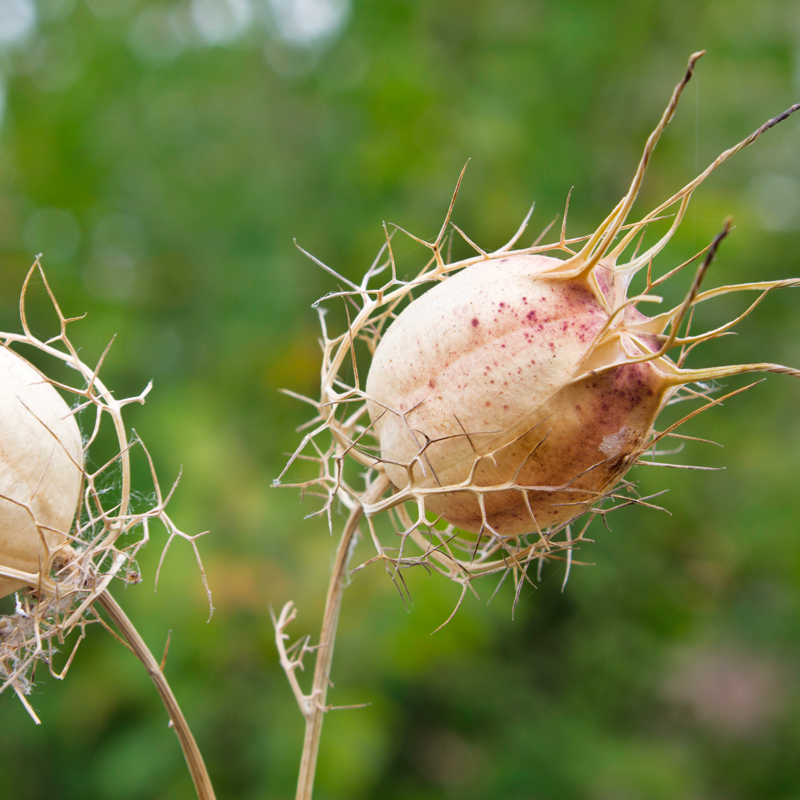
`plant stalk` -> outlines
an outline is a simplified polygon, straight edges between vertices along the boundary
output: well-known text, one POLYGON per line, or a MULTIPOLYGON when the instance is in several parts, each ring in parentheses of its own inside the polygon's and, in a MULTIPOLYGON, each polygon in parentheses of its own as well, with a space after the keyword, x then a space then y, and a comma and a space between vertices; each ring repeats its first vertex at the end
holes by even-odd
POLYGON ((376 502, 386 490, 389 484, 388 478, 382 472, 352 511, 345 525, 337 550, 328 589, 315 665, 313 685, 308 709, 304 715, 306 720, 305 736, 298 781, 296 800, 311 800, 312 796, 323 720, 326 710, 326 697, 329 684, 336 635, 343 593, 347 575, 347 567, 358 524, 364 512, 364 505, 376 502))
POLYGON ((129 618, 108 591, 104 590, 96 600, 106 611, 127 643, 144 666, 157 689, 178 737, 199 800, 215 800, 215 794, 201 754, 185 718, 160 666, 129 618))

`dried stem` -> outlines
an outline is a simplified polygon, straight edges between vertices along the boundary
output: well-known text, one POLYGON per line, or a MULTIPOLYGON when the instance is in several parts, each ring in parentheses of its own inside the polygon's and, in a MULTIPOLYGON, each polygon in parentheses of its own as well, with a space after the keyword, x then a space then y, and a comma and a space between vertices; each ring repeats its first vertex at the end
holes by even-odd
MULTIPOLYGON (((311 800, 315 775, 323 719, 326 711, 326 697, 329 684, 334 647, 349 558, 359 522, 364 513, 364 507, 378 500, 388 488, 389 480, 382 472, 364 496, 362 501, 353 508, 345 525, 337 550, 328 589, 316 660, 312 692, 308 695, 300 695, 297 700, 307 722, 296 796, 296 800, 311 800)), ((282 656, 282 661, 293 688, 296 684, 292 663, 287 666, 282 656)), ((276 629, 281 655, 285 654, 282 641, 284 629, 276 623, 276 629)), ((282 614, 281 619, 287 625, 289 620, 282 614)))
POLYGON ((215 800, 215 794, 201 754, 186 720, 159 664, 128 617, 109 592, 105 590, 98 596, 97 601, 106 611, 133 652, 145 667, 159 694, 170 718, 171 725, 175 730, 181 745, 199 800, 215 800))

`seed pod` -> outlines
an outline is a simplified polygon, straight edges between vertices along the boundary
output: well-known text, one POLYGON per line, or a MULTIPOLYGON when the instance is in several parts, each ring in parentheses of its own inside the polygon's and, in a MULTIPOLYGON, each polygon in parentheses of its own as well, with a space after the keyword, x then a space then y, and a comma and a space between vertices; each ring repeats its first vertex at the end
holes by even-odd
POLYGON ((566 560, 596 513, 604 515, 617 506, 646 502, 624 478, 634 463, 659 455, 658 444, 685 422, 725 398, 714 396, 715 380, 757 371, 800 376, 800 371, 773 363, 738 364, 690 369, 685 366, 698 345, 726 334, 776 288, 800 287, 798 278, 725 285, 701 291, 701 283, 731 223, 694 258, 659 273, 652 265, 679 228, 695 190, 722 164, 800 108, 797 103, 721 154, 683 188, 633 223, 628 220, 656 147, 702 54, 694 52, 643 152, 627 192, 590 235, 566 238, 566 211, 558 240, 516 249, 531 214, 508 243, 493 252, 482 249, 450 221, 461 178, 438 236, 429 242, 403 231, 431 256, 415 277, 400 278, 388 227, 384 248, 358 285, 312 257, 340 280, 341 288, 322 299, 345 298, 348 326, 342 335, 331 334, 321 309, 323 360, 319 401, 306 398, 318 413, 277 483, 298 458, 319 464, 318 477, 295 485, 323 493, 329 524, 337 501, 361 503, 379 559, 390 565, 393 577, 412 564, 432 566, 462 585, 462 596, 477 575, 514 572, 518 595, 530 564, 560 557, 566 560), (757 294, 743 314, 714 329, 697 332, 695 309, 707 300, 742 291, 757 294), (683 303, 649 318, 646 304, 662 303, 659 287, 699 261, 683 303), (656 419, 668 403, 684 399, 701 400, 685 417, 656 431, 656 419), (385 547, 371 519, 388 510, 398 538, 385 547), (460 235, 476 254, 457 262, 448 261, 450 232, 460 235), (362 466, 366 489, 361 491, 348 475, 347 458, 362 466), (671 216, 670 228, 653 243, 645 234, 671 216), (570 524, 589 512, 576 537, 570 524), (640 272, 639 294, 630 294, 631 281, 640 272), (363 384, 364 349, 372 358, 363 384), (423 552, 419 557, 407 553, 409 541, 423 552))
POLYGON ((694 189, 722 162, 799 108, 797 104, 724 153, 690 184, 626 231, 627 216, 638 193, 650 155, 702 53, 693 54, 686 73, 647 146, 628 193, 577 253, 568 248, 563 233, 555 248, 571 255, 563 260, 531 250, 509 254, 510 245, 498 251, 452 265, 445 265, 433 244, 438 284, 406 306, 377 343, 366 385, 367 408, 380 449, 380 460, 399 497, 413 498, 422 509, 463 530, 507 538, 557 529, 602 503, 642 453, 658 441, 652 425, 668 400, 684 385, 722 377, 758 371, 800 374, 776 364, 753 364, 695 370, 683 369, 683 359, 696 344, 718 337, 738 321, 696 336, 679 330, 696 303, 724 293, 754 290, 765 293, 782 286, 798 286, 798 280, 750 283, 700 293, 700 283, 731 223, 710 246, 683 304, 651 319, 638 311, 637 302, 660 301, 651 291, 677 269, 653 283, 648 267, 677 230, 694 189), (671 205, 680 204, 669 232, 648 251, 618 264, 635 237, 671 205), (632 276, 648 266, 647 284, 642 296, 627 297, 632 276), (676 364, 666 353, 679 345, 683 348, 676 364))
MULTIPOLYGON (((477 533, 486 525, 503 537, 553 527, 583 513, 607 488, 616 484, 636 459, 662 406, 674 389, 657 362, 625 364, 596 375, 588 368, 601 334, 612 322, 607 301, 594 278, 561 281, 548 276, 564 262, 548 256, 523 255, 477 264, 438 285, 406 308, 387 330, 375 353, 366 386, 370 410, 388 475, 398 489, 465 486, 464 490, 429 494, 426 509, 465 530, 477 533), (474 489, 494 488, 484 495, 474 489)), ((659 349, 651 339, 627 330, 619 336, 618 347, 630 358, 659 349)))
MULTIPOLYGON (((0 346, 0 566, 47 577, 58 550, 65 544, 76 513, 81 492, 83 455, 82 440, 76 421, 65 401, 31 364, 10 349, 0 346)), ((0 575, 0 597, 24 587, 24 583, 0 575)))

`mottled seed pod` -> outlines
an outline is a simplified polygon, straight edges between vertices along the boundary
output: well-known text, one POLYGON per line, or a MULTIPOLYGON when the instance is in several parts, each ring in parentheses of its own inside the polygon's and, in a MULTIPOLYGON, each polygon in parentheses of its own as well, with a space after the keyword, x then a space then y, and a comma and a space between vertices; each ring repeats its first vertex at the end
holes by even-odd
MULTIPOLYGON (((674 366, 664 358, 597 370, 659 348, 652 338, 627 329, 624 314, 618 315, 616 347, 598 357, 597 345, 613 324, 613 309, 595 276, 561 281, 552 275, 564 262, 550 257, 524 254, 476 264, 430 290, 406 308, 390 326, 375 352, 366 387, 370 410, 388 475, 397 488, 451 489, 426 497, 426 509, 463 529, 477 533, 487 525, 499 535, 519 535, 555 526, 583 513, 610 486, 615 485, 635 461, 665 400, 674 390, 674 366)), ((608 269, 597 268, 609 292, 608 269)))
POLYGON ((297 460, 319 463, 318 477, 293 484, 326 497, 322 510, 331 524, 337 502, 361 504, 373 543, 394 578, 414 563, 433 567, 462 585, 462 598, 475 576, 514 572, 518 595, 531 563, 564 558, 568 575, 572 552, 594 517, 633 503, 650 504, 625 477, 632 465, 662 456, 666 437, 687 438, 676 429, 727 397, 715 393, 720 379, 756 372, 800 375, 800 370, 769 362, 689 368, 698 346, 726 334, 776 288, 800 287, 800 277, 700 288, 731 223, 728 219, 717 237, 691 259, 662 271, 652 266, 680 226, 695 190, 723 163, 800 109, 796 103, 726 150, 680 190, 634 222, 628 221, 653 153, 703 52, 694 52, 657 125, 649 137, 627 192, 591 234, 568 239, 566 209, 558 240, 517 247, 530 219, 530 212, 509 242, 494 251, 484 250, 450 220, 461 178, 438 236, 429 242, 404 231, 428 257, 418 274, 399 272, 389 227, 383 249, 358 285, 315 258, 316 263, 339 278, 340 287, 322 300, 346 299, 347 330, 333 335, 321 309, 323 359, 319 400, 304 397, 318 412, 276 484, 297 460), (713 329, 703 331, 698 306, 715 298, 740 292, 757 295, 742 314, 713 329), (682 302, 651 317, 642 312, 663 302, 660 287, 696 265, 682 302), (665 405, 684 400, 700 401, 682 417, 654 428, 665 405), (460 235, 476 254, 452 262, 449 234, 460 235), (387 510, 396 536, 385 546, 373 519, 387 510), (366 488, 362 490, 347 469, 348 458, 362 467, 366 488), (422 554, 408 553, 411 542, 422 554))
POLYGON ((396 490, 399 501, 414 500, 427 518, 437 517, 465 531, 503 538, 559 529, 591 509, 597 510, 630 468, 658 439, 653 423, 667 402, 683 386, 697 383, 700 394, 706 391, 702 382, 750 372, 775 372, 800 375, 797 370, 769 363, 690 369, 682 367, 687 354, 699 343, 719 337, 740 319, 701 334, 690 334, 687 320, 698 303, 729 292, 758 291, 762 297, 773 289, 800 285, 796 279, 725 286, 700 293, 700 284, 721 240, 730 231, 730 221, 708 249, 683 304, 649 319, 636 306, 662 300, 652 291, 682 266, 653 281, 649 266, 679 227, 693 191, 719 165, 800 108, 798 103, 725 152, 681 191, 633 225, 625 225, 656 142, 670 119, 701 53, 695 53, 656 130, 651 134, 629 191, 577 253, 567 245, 564 234, 556 245, 509 252, 514 242, 494 253, 483 252, 463 262, 445 266, 439 251, 439 238, 433 246, 435 270, 427 275, 439 282, 407 305, 376 343, 366 386, 367 409, 380 451, 379 461, 396 490), (624 253, 651 222, 679 203, 671 229, 654 245, 624 261, 624 253), (632 276, 647 268, 647 284, 641 296, 628 296, 632 276), (568 254, 564 259, 542 254, 546 250, 568 254), (681 347, 675 362, 666 353, 681 347))

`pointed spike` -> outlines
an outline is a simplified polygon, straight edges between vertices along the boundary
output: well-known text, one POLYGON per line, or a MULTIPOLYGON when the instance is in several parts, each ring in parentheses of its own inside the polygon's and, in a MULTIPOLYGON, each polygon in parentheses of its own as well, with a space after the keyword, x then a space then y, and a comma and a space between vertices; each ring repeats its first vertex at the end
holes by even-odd
POLYGON ((533 203, 530 208, 518 229, 506 245, 500 248, 498 252, 506 252, 513 248, 513 247, 525 231, 535 209, 535 203, 533 203))
POLYGON ((456 200, 465 172, 470 160, 468 159, 461 171, 443 224, 438 235, 435 240, 434 244, 437 248, 439 246, 444 236, 452 214, 456 200))

